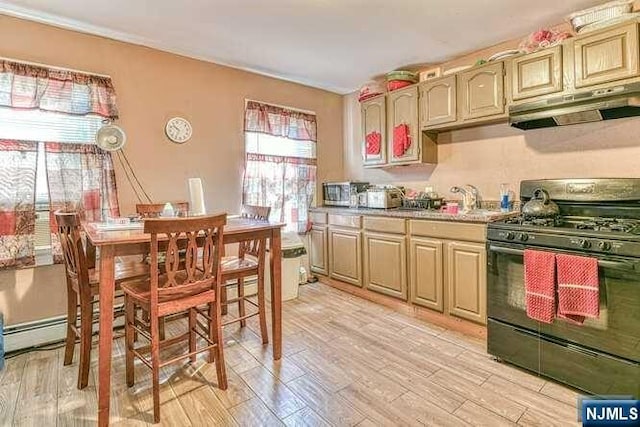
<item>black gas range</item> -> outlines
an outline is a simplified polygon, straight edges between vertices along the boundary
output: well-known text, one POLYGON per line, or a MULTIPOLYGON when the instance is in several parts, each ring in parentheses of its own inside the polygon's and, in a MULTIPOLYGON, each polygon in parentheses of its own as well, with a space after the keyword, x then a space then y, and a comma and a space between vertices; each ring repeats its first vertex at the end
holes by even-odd
POLYGON ((520 187, 521 201, 523 205, 533 198, 536 188, 543 188, 559 207, 559 214, 553 218, 535 219, 516 217, 488 224, 488 274, 487 278, 488 312, 488 351, 499 358, 593 394, 625 394, 640 397, 640 179, 619 179, 572 179, 523 181, 520 187), (600 318, 588 319, 581 326, 557 319, 550 325, 526 317, 523 257, 525 248, 593 257, 598 259, 600 283, 600 318))

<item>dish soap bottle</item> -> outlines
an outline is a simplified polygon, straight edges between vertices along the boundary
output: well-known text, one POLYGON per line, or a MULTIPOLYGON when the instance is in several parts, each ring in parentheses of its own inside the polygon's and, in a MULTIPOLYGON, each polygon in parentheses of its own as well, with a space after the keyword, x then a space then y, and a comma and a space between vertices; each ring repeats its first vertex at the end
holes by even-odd
POLYGON ((509 212, 510 208, 509 194, 510 192, 508 183, 504 183, 500 185, 500 208, 501 212, 509 212))

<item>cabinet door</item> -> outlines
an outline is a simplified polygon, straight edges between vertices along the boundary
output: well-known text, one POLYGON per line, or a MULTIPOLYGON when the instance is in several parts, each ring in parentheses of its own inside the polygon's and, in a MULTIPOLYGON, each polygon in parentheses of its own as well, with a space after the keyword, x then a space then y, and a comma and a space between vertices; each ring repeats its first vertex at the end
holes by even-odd
POLYGON ((449 314, 457 316, 480 323, 486 324, 486 250, 484 245, 471 243, 447 242, 447 275, 446 279, 448 295, 448 310, 449 314))
POLYGON ((411 293, 411 302, 442 312, 444 307, 443 300, 443 242, 439 240, 418 238, 410 238, 409 264, 411 293))
POLYGON ((534 97, 559 92, 563 89, 562 72, 562 46, 559 45, 554 47, 516 58, 511 61, 512 81, 512 99, 516 100, 534 97))
POLYGON ((329 271, 332 278, 359 286, 362 285, 361 239, 361 231, 331 228, 329 230, 329 252, 330 256, 329 271))
POLYGON ((634 23, 590 36, 577 38, 574 42, 575 86, 578 88, 636 76, 639 72, 638 65, 638 24, 634 23))
POLYGON ((310 232, 309 243, 310 254, 309 258, 311 271, 325 275, 328 275, 328 256, 327 227, 323 226, 313 225, 310 232))
POLYGON ((458 91, 461 110, 461 120, 467 120, 503 114, 505 110, 503 69, 504 65, 503 62, 499 62, 470 69, 470 70, 462 72, 458 75, 458 91))
POLYGON ((388 163, 393 164, 410 162, 419 160, 421 137, 418 126, 418 90, 417 86, 412 86, 407 88, 391 92, 387 95, 388 99, 387 110, 387 145, 388 163), (394 134, 401 133, 404 128, 408 134, 408 141, 404 141, 398 134, 394 140, 394 134))
POLYGON ((386 113, 385 96, 379 96, 362 103, 361 107, 362 129, 362 144, 363 162, 364 166, 379 165, 386 163, 386 113))
POLYGON ((447 77, 431 81, 427 81, 420 84, 419 89, 419 95, 420 127, 423 129, 432 126, 456 121, 457 117, 456 86, 456 76, 452 75, 447 77))
POLYGON ((406 270, 407 266, 406 257, 406 237, 403 235, 399 235, 364 232, 364 257, 363 261, 364 269, 364 281, 366 288, 378 292, 405 300, 407 300, 407 285, 406 270))

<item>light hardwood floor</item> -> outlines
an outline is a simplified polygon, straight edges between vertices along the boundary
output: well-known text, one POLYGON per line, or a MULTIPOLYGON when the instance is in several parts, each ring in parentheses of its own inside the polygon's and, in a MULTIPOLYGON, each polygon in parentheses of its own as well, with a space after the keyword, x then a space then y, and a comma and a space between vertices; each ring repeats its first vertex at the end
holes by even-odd
MULTIPOLYGON (((423 322, 317 282, 301 287, 299 299, 284 304, 283 323, 283 360, 273 362, 270 347, 261 346, 256 317, 242 331, 236 323, 225 330, 225 347, 229 389, 223 392, 216 387, 215 367, 199 359, 195 366, 187 362, 166 367, 161 372, 161 425, 182 426, 238 425, 243 426, 346 426, 415 425, 454 426, 467 425, 500 426, 504 425, 551 426, 576 425, 576 392, 506 365, 495 362, 486 354, 484 342, 423 322)), ((94 425, 97 419, 95 377, 96 369, 95 350, 89 386, 83 391, 76 390, 77 356, 72 366, 62 367, 62 350, 29 353, 10 359, 0 375, 0 425, 65 426, 94 425)), ((125 384, 123 339, 117 339, 114 346, 111 423, 118 426, 143 426, 152 423, 152 400, 150 390, 150 370, 140 364, 136 364, 136 385, 129 390, 125 384)), ((185 327, 182 321, 167 324, 168 333, 175 333, 185 327)))

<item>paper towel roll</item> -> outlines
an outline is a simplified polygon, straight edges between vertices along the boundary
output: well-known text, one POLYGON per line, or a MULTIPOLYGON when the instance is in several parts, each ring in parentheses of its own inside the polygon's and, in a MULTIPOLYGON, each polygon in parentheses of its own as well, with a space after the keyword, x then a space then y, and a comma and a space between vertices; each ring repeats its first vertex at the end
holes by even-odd
POLYGON ((196 215, 203 215, 206 213, 204 201, 204 196, 203 191, 202 182, 200 178, 189 178, 188 183, 189 187, 190 199, 190 208, 191 214, 196 215))

